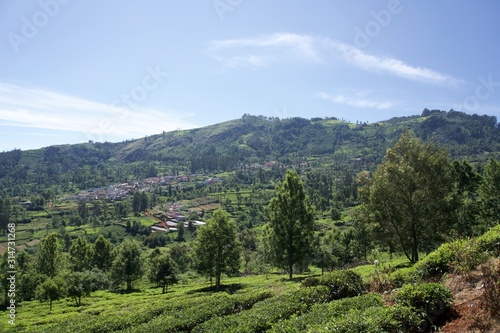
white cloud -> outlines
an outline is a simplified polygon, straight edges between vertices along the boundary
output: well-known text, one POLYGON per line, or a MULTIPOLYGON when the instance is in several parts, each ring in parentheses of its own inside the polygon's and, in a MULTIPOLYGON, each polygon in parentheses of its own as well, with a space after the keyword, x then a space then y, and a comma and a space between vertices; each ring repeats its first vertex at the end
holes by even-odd
POLYGON ((356 67, 364 70, 382 73, 386 73, 407 79, 433 84, 456 87, 463 83, 461 79, 421 66, 412 66, 399 59, 372 55, 354 46, 327 38, 322 38, 315 36, 286 33, 280 33, 257 38, 220 40, 212 41, 207 49, 208 53, 215 59, 232 68, 237 67, 268 67, 274 64, 281 64, 290 61, 295 61, 319 63, 325 63, 332 50, 336 55, 341 55, 347 62, 356 67))
POLYGON ((296 60, 311 62, 320 62, 321 58, 318 53, 316 39, 310 36, 286 33, 280 33, 259 38, 241 39, 218 40, 210 42, 206 51, 217 60, 222 62, 231 67, 243 67, 247 66, 254 67, 267 67, 273 64, 296 60))
POLYGON ((405 63, 401 60, 389 57, 385 57, 375 56, 367 53, 354 46, 347 44, 325 39, 323 44, 335 51, 340 52, 348 62, 359 68, 372 71, 385 72, 407 79, 436 84, 456 87, 463 83, 463 80, 425 67, 415 67, 405 63))
POLYGON ((366 98, 364 93, 358 93, 354 96, 348 96, 341 94, 337 94, 333 95, 325 92, 321 92, 316 95, 321 98, 328 101, 338 104, 342 104, 354 107, 360 108, 383 109, 388 109, 394 106, 397 103, 393 101, 378 101, 366 98))
POLYGON ((88 140, 101 141, 132 138, 181 128, 185 129, 197 126, 171 113, 151 108, 139 107, 132 109, 126 107, 110 105, 43 89, 0 83, 0 118, 3 126, 22 127, 79 132, 88 140))

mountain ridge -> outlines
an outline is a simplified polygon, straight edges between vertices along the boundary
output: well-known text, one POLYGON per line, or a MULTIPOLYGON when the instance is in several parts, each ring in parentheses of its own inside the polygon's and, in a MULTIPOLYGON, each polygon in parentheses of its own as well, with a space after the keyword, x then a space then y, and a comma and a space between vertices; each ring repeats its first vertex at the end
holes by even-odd
POLYGON ((199 128, 166 132, 137 139, 113 143, 92 142, 76 144, 58 145, 32 150, 16 150, 0 153, 0 190, 12 188, 18 185, 26 185, 39 189, 66 181, 80 188, 114 183, 136 177, 142 177, 158 173, 185 173, 234 171, 240 165, 278 161, 286 165, 292 165, 315 158, 327 163, 347 163, 353 159, 362 160, 364 166, 374 166, 381 162, 387 148, 392 147, 404 130, 412 130, 416 136, 426 140, 432 140, 447 148, 453 159, 468 159, 474 162, 483 162, 491 156, 500 156, 500 128, 495 116, 471 115, 454 110, 446 111, 424 109, 420 115, 397 117, 374 123, 350 123, 334 117, 304 119, 297 117, 281 119, 274 117, 255 116, 246 114, 241 118, 199 128))

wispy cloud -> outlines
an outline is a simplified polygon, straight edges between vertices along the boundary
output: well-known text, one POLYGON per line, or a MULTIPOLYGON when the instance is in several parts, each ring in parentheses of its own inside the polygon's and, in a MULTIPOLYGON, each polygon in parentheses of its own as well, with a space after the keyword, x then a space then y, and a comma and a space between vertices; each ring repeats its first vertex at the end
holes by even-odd
POLYGON ((360 69, 375 72, 391 74, 406 79, 445 86, 456 87, 462 84, 463 80, 423 66, 413 66, 395 58, 372 55, 352 45, 327 38, 323 38, 316 36, 286 33, 280 33, 257 38, 220 40, 212 41, 206 51, 215 59, 230 67, 268 67, 272 65, 285 63, 290 60, 304 62, 325 63, 332 61, 331 56, 340 56, 350 64, 360 69))
POLYGON ((378 101, 366 98, 366 93, 358 93, 353 96, 349 96, 341 94, 331 94, 324 92, 318 92, 317 96, 325 100, 338 104, 342 104, 354 107, 360 108, 383 109, 388 109, 394 106, 397 102, 386 100, 388 101, 378 101))
POLYGON ((39 88, 0 83, 0 118, 3 126, 22 127, 78 132, 82 133, 82 138, 92 139, 100 141, 132 138, 179 128, 192 128, 197 126, 170 112, 166 112, 151 108, 139 107, 135 109, 96 102, 89 100, 39 88))
POLYGON ((220 40, 212 41, 209 45, 206 51, 216 59, 224 63, 230 67, 239 67, 243 66, 256 67, 267 67, 273 64, 295 60, 311 62, 320 62, 321 58, 318 52, 316 38, 306 35, 302 35, 286 33, 281 33, 257 38, 220 40))
POLYGON ((335 51, 341 53, 348 62, 359 68, 372 71, 385 72, 407 79, 436 84, 456 87, 465 82, 461 79, 424 67, 418 66, 417 67, 407 64, 401 60, 394 58, 377 56, 369 54, 354 46, 344 43, 334 41, 329 39, 325 39, 321 42, 326 46, 335 51))

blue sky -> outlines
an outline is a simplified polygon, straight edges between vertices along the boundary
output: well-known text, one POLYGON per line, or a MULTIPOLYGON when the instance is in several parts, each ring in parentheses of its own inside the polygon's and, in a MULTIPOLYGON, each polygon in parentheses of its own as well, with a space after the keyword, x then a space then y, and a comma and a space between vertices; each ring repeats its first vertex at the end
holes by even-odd
POLYGON ((352 121, 374 122, 397 116, 420 114, 424 107, 500 116, 500 2, 494 0, 464 1, 396 0, 362 1, 317 0, 313 2, 248 0, 119 1, 35 0, 12 1, 0 0, 0 150, 37 148, 57 144, 84 142, 89 140, 114 142, 172 130, 194 128, 241 117, 245 113, 284 118, 298 116, 307 118, 333 116, 352 121))

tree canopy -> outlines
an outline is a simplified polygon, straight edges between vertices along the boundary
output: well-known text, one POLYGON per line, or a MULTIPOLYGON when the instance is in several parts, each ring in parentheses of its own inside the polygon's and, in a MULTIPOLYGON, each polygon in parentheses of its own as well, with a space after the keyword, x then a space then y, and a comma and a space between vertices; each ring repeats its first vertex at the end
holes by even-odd
POLYGON ((126 281, 127 290, 132 290, 132 282, 142 277, 143 271, 143 261, 141 257, 142 252, 139 244, 135 241, 129 239, 125 239, 118 249, 117 255, 113 263, 112 270, 112 279, 116 285, 126 281))
POLYGON ((284 181, 278 184, 276 188, 276 195, 271 199, 268 209, 268 215, 270 231, 270 242, 273 258, 276 265, 288 271, 290 279, 293 277, 293 266, 304 261, 313 250, 314 223, 314 214, 304 190, 304 186, 295 170, 287 170, 284 181))
POLYGON ((196 270, 200 273, 211 278, 215 277, 215 283, 216 289, 221 285, 221 274, 225 273, 229 275, 234 275, 239 271, 240 265, 240 245, 237 239, 237 233, 235 223, 229 219, 228 213, 221 209, 214 211, 212 217, 207 221, 206 225, 201 227, 198 231, 197 237, 193 244, 193 263, 196 270))
POLYGON ((400 138, 393 148, 388 149, 383 161, 374 174, 370 184, 365 186, 360 192, 364 201, 364 207, 372 217, 375 223, 375 231, 379 233, 380 238, 402 250, 409 260, 413 263, 417 261, 421 250, 428 250, 432 247, 437 245, 444 232, 450 229, 456 202, 452 199, 453 183, 450 173, 451 168, 446 151, 431 143, 424 143, 407 130, 400 138))
POLYGON ((179 281, 178 272, 177 266, 173 259, 167 254, 162 254, 164 255, 154 256, 150 261, 149 281, 156 283, 162 287, 162 293, 166 292, 169 285, 175 284, 179 281))

